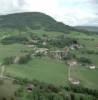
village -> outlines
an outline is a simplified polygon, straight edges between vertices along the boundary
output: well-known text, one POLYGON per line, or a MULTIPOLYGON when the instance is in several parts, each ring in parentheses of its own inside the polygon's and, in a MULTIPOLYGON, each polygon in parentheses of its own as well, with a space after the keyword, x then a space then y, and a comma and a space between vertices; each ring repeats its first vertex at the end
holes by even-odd
POLYGON ((39 41, 38 39, 31 39, 30 37, 28 38, 30 43, 26 43, 24 44, 28 47, 26 48, 30 48, 32 51, 29 52, 23 51, 20 52, 26 52, 26 54, 25 55, 15 56, 10 57, 5 59, 3 63, 3 64, 0 65, 1 67, 1 73, 0 77, 2 78, 7 76, 4 76, 4 72, 6 68, 7 65, 12 64, 20 64, 27 63, 32 59, 36 58, 37 57, 49 57, 49 58, 58 60, 62 61, 69 66, 68 71, 68 81, 72 84, 76 85, 80 85, 81 84, 81 80, 80 82, 81 79, 78 79, 73 73, 73 72, 75 73, 78 69, 80 67, 76 67, 79 66, 90 69, 91 70, 95 70, 96 68, 96 66, 91 62, 87 59, 85 58, 81 58, 81 59, 76 57, 75 55, 78 55, 76 54, 71 53, 74 51, 79 51, 81 49, 85 49, 85 47, 77 42, 76 40, 72 40, 70 44, 71 45, 67 45, 63 44, 64 47, 62 48, 57 47, 56 49, 52 49, 49 47, 48 46, 50 41, 45 37, 44 40, 39 41))

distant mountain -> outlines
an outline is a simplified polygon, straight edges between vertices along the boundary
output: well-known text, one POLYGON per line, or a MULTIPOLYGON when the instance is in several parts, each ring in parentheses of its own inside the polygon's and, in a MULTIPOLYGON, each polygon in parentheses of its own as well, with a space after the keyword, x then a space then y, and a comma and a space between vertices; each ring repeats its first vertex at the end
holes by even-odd
POLYGON ((55 31, 60 32, 67 33, 71 30, 73 30, 73 28, 60 22, 58 22, 51 17, 45 14, 38 12, 27 12, 23 13, 20 13, 5 15, 0 16, 0 29, 13 29, 22 30, 26 30, 28 28, 37 30, 42 29, 44 29, 46 31, 55 31))
POLYGON ((93 32, 98 32, 98 26, 77 26, 74 28, 78 29, 85 30, 93 32))

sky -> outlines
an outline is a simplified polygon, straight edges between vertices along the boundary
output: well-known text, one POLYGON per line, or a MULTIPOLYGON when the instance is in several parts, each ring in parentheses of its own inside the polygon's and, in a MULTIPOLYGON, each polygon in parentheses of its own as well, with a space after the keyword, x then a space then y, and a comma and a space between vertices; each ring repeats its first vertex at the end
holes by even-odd
POLYGON ((81 25, 91 25, 98 26, 98 0, 0 0, 0 15, 5 14, 7 14, 19 12, 42 12, 47 14, 51 16, 57 20, 58 21, 60 21, 68 25, 74 26, 81 25))

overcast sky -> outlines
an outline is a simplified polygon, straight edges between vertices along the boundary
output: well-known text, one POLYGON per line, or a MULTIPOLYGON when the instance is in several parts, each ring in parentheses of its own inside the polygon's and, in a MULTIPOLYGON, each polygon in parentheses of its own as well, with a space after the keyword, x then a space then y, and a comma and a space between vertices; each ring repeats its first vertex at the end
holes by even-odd
POLYGON ((74 26, 75 25, 98 25, 98 0, 0 0, 0 14, 5 14, 19 12, 36 11, 45 13, 51 16, 57 20, 60 21, 64 22, 66 24, 74 26))

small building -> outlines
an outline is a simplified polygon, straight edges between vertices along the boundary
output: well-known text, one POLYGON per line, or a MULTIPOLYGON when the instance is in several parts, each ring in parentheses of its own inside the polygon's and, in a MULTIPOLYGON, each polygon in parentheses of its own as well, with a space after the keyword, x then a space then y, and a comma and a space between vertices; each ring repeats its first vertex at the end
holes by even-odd
POLYGON ((72 84, 75 85, 79 85, 80 83, 80 81, 79 80, 76 80, 72 81, 72 84))
POLYGON ((26 46, 30 48, 35 47, 35 45, 28 45, 26 46))
POLYGON ((65 50, 58 50, 50 51, 49 54, 51 57, 58 59, 60 59, 60 60, 66 56, 67 56, 69 50, 65 48, 63 49, 65 50))
POLYGON ((77 44, 72 44, 70 47, 71 51, 72 50, 83 48, 81 45, 77 44))
POLYGON ((42 45, 45 46, 48 44, 45 42, 43 42, 42 45))
POLYGON ((33 43, 38 43, 38 40, 29 40, 33 43))
POLYGON ((45 48, 38 48, 35 52, 35 54, 40 53, 45 54, 43 55, 47 55, 49 49, 45 48))
POLYGON ((71 60, 67 61, 67 64, 70 66, 76 66, 77 65, 77 61, 75 60, 71 60))
POLYGON ((92 69, 96 69, 96 66, 94 65, 90 65, 89 68, 92 69))
POLYGON ((79 85, 80 84, 80 80, 75 79, 71 78, 69 78, 69 82, 74 85, 79 85))
POLYGON ((70 47, 71 50, 75 50, 74 46, 72 44, 70 47))

